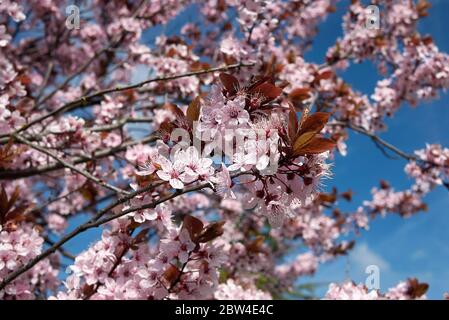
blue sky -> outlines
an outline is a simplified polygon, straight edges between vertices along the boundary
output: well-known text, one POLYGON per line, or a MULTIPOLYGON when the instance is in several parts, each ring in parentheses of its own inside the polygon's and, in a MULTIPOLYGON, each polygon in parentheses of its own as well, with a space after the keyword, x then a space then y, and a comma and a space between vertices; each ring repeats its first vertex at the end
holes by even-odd
MULTIPOLYGON (((357 239, 357 245, 349 256, 321 267, 313 280, 318 282, 343 281, 349 278, 364 283, 366 276, 364 272, 367 265, 376 264, 380 267, 381 276, 380 283, 382 291, 409 277, 416 277, 430 284, 428 298, 440 299, 445 291, 449 291, 449 192, 443 188, 438 188, 425 198, 430 210, 407 219, 394 216, 378 218, 371 223, 370 230, 361 234, 357 239)), ((342 204, 345 209, 353 209, 365 199, 369 199, 371 186, 376 186, 381 178, 388 180, 396 190, 408 188, 412 182, 403 171, 405 161, 387 159, 368 138, 357 134, 351 134, 347 157, 337 157, 334 167, 334 178, 326 183, 328 187, 335 185, 341 189, 350 188, 355 192, 353 203, 348 205, 342 204)), ((387 122, 389 130, 380 136, 386 140, 408 152, 424 147, 426 143, 433 142, 449 146, 449 137, 447 128, 449 124, 449 94, 442 93, 439 100, 421 104, 415 108, 406 105, 387 122)), ((429 11, 430 15, 419 24, 420 33, 431 34, 441 51, 449 52, 448 23, 449 1, 432 1, 433 6, 429 11)), ((320 33, 315 40, 315 47, 305 56, 312 61, 321 62, 328 47, 341 32, 341 15, 347 2, 339 3, 337 13, 331 15, 320 28, 320 33)), ((341 76, 361 92, 371 94, 379 77, 373 65, 368 62, 352 66, 341 76)), ((322 293, 326 290, 326 286, 316 292, 322 293)))
MULTIPOLYGON (((322 266, 314 278, 303 278, 300 283, 317 282, 343 281, 349 278, 359 282, 364 282, 366 276, 364 272, 367 265, 376 264, 380 267, 381 276, 380 283, 382 291, 409 277, 416 277, 430 284, 428 298, 440 299, 449 286, 449 192, 443 188, 438 188, 427 196, 425 200, 429 206, 428 212, 419 214, 407 219, 391 216, 377 219, 371 223, 370 230, 362 233, 357 239, 357 245, 351 254, 336 261, 322 266)), ((345 158, 338 156, 333 167, 333 179, 326 182, 326 187, 338 186, 339 190, 351 188, 354 192, 353 203, 341 205, 344 210, 354 210, 364 199, 370 199, 370 191, 373 186, 377 186, 380 179, 387 179, 397 191, 408 188, 412 182, 403 171, 405 161, 387 159, 368 138, 357 134, 350 134, 348 154, 345 158)), ((415 108, 406 105, 388 122, 389 130, 380 136, 408 153, 421 148, 428 142, 439 143, 449 147, 449 136, 446 131, 449 124, 449 95, 442 93, 440 99, 422 104, 415 108)), ((342 34, 341 21, 342 14, 349 1, 340 1, 336 13, 330 15, 324 23, 320 25, 320 33, 316 38, 312 50, 306 54, 306 59, 319 63, 323 62, 327 48, 334 43, 336 38, 342 34)), ((430 16, 423 20, 419 27, 421 32, 431 34, 441 51, 449 52, 449 39, 446 33, 449 29, 449 22, 446 16, 449 11, 449 1, 432 1, 433 7, 429 10, 430 16)), ((341 76, 359 90, 370 95, 379 77, 375 68, 369 62, 352 66, 341 76)), ((179 28, 188 20, 197 20, 196 9, 191 6, 166 26, 154 28, 144 34, 144 42, 148 44, 154 43, 154 37, 164 31, 168 35, 179 32, 179 28)), ((94 241, 99 235, 99 230, 92 230, 66 246, 69 251, 76 252, 86 248, 86 244, 94 241)), ((71 228, 89 217, 85 216, 74 219, 71 228)), ((321 295, 326 291, 327 286, 323 286, 316 292, 321 295)))

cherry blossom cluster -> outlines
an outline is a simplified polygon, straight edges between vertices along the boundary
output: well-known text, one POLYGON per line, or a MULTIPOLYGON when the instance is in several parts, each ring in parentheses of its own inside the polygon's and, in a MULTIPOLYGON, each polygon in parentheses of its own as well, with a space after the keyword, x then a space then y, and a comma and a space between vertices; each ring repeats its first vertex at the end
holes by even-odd
POLYGON ((382 293, 378 290, 370 290, 363 284, 356 285, 353 281, 347 281, 341 284, 331 283, 324 299, 333 300, 422 300, 427 298, 425 294, 428 288, 428 284, 419 282, 415 277, 399 283, 395 287, 388 289, 387 293, 382 293))
POLYGON ((417 161, 411 161, 405 168, 406 173, 411 177, 415 179, 415 184, 413 188, 416 192, 425 193, 429 192, 431 189, 448 181, 449 173, 449 149, 437 144, 430 144, 432 145, 427 145, 425 149, 414 151, 417 157, 417 161))
POLYGON ((161 299, 165 298, 176 299, 201 299, 210 298, 218 284, 219 274, 217 270, 227 259, 220 245, 208 242, 220 235, 222 224, 210 224, 203 229, 202 222, 187 215, 181 228, 174 227, 171 220, 171 211, 166 207, 162 207, 166 218, 159 216, 154 220, 159 226, 158 233, 161 239, 157 245, 150 245, 145 241, 151 228, 144 228, 145 224, 138 225, 142 228, 134 237, 133 235, 136 225, 127 218, 121 219, 111 225, 111 229, 103 232, 101 240, 76 257, 74 264, 70 268, 71 275, 65 281, 66 291, 60 291, 54 299, 161 299), (179 270, 177 265, 182 266, 179 270))
MULTIPOLYGON (((29 223, 23 223, 16 225, 11 224, 4 226, 0 226, 0 281, 9 273, 37 256, 42 251, 44 239, 39 235, 39 231, 29 223)), ((11 299, 35 299, 44 296, 47 290, 55 291, 59 284, 58 272, 59 264, 57 257, 41 261, 36 267, 24 274, 0 292, 0 298, 8 300, 11 299)))

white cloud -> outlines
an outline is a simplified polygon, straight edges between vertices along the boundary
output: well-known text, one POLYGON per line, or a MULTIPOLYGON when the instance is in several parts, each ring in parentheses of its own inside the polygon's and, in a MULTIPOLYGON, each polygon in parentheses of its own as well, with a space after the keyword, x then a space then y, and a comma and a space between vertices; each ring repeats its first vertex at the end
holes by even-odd
POLYGON ((410 257, 413 261, 425 259, 427 257, 427 253, 423 250, 422 249, 418 249, 412 253, 410 257))
POLYGON ((382 257, 376 253, 371 250, 366 243, 358 243, 350 255, 350 261, 355 264, 359 268, 361 272, 364 272, 365 268, 370 265, 377 265, 381 271, 390 271, 390 264, 382 257))

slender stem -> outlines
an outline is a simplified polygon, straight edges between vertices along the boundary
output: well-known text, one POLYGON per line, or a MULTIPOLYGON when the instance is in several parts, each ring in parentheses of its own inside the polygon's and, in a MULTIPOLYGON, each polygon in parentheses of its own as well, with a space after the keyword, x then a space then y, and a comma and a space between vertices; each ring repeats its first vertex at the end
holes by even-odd
MULTIPOLYGON (((381 138, 375 134, 365 129, 345 121, 346 122, 338 121, 334 121, 336 122, 329 123, 329 125, 346 127, 351 129, 354 131, 358 132, 371 138, 372 141, 380 148, 386 156, 386 152, 380 147, 384 147, 393 152, 399 156, 409 161, 414 161, 420 163, 424 163, 429 165, 433 167, 441 167, 448 168, 448 165, 441 165, 428 160, 422 159, 415 155, 407 153, 403 151, 397 147, 386 141, 381 138)), ((449 190, 449 182, 443 181, 443 186, 449 190)))
MULTIPOLYGON (((14 132, 9 134, 0 135, 0 138, 6 138, 10 135, 19 133, 44 120, 63 112, 67 112, 81 106, 87 105, 96 99, 110 93, 128 90, 138 88, 150 83, 155 82, 171 80, 198 75, 221 71, 229 70, 244 67, 249 67, 254 65, 254 63, 240 63, 229 65, 196 71, 194 71, 175 75, 163 76, 152 78, 138 83, 125 86, 119 86, 103 90, 80 98, 74 101, 68 103, 58 108, 53 111, 39 117, 38 117, 14 132)), ((3 142, 4 139, 0 141, 3 142)))
POLYGON ((49 256, 70 240, 89 229, 97 227, 103 224, 125 215, 129 213, 147 208, 153 208, 159 204, 165 202, 183 194, 205 188, 210 187, 209 182, 204 184, 200 185, 183 190, 179 190, 168 195, 158 200, 144 206, 131 208, 127 210, 119 212, 106 218, 101 219, 102 216, 119 205, 129 200, 137 195, 150 190, 155 186, 151 185, 136 191, 118 200, 101 210, 92 218, 88 221, 80 225, 71 232, 67 234, 45 251, 18 269, 8 274, 0 284, 0 290, 3 290, 5 287, 19 276, 29 270, 42 260, 49 256))
MULTIPOLYGON (((90 158, 84 157, 76 157, 71 160, 74 165, 87 162, 93 159, 98 159, 106 157, 117 153, 126 150, 126 148, 139 144, 144 144, 153 142, 156 140, 156 136, 151 135, 139 140, 135 140, 124 143, 119 146, 98 151, 94 153, 90 158)), ((19 170, 0 170, 0 180, 6 180, 22 178, 28 177, 45 173, 52 171, 58 170, 65 167, 59 162, 53 164, 44 166, 19 170)))
POLYGON ((32 148, 49 156, 54 159, 58 162, 64 167, 68 168, 78 173, 97 184, 103 187, 122 194, 130 194, 126 191, 111 185, 100 179, 94 176, 90 173, 82 169, 78 168, 74 165, 62 159, 58 155, 47 149, 31 142, 16 133, 13 137, 24 144, 25 144, 32 148))

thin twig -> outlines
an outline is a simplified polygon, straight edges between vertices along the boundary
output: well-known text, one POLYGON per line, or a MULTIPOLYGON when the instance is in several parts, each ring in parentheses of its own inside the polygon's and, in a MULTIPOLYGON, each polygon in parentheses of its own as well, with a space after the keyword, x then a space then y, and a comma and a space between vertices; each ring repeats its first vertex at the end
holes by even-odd
POLYGON ((64 236, 52 246, 42 253, 31 260, 26 264, 6 276, 0 284, 0 290, 2 290, 10 283, 23 273, 29 270, 42 260, 46 258, 53 253, 70 240, 89 229, 94 228, 125 215, 135 211, 147 208, 153 208, 162 203, 170 200, 180 195, 190 192, 196 191, 204 188, 211 187, 209 183, 205 183, 200 185, 182 190, 179 190, 157 200, 149 204, 143 206, 130 208, 126 210, 122 211, 103 219, 100 219, 102 216, 117 206, 131 199, 137 195, 149 190, 154 187, 150 185, 142 189, 136 191, 119 199, 98 212, 95 216, 85 223, 80 225, 71 232, 64 236))
POLYGON ((68 168, 78 173, 97 184, 103 187, 121 194, 129 194, 129 192, 116 187, 111 185, 100 179, 94 176, 90 173, 82 169, 77 168, 75 165, 64 160, 55 154, 51 151, 43 147, 33 143, 24 138, 17 134, 16 133, 13 137, 24 144, 32 148, 49 156, 54 159, 58 162, 64 167, 68 168))
MULTIPOLYGON (((386 153, 382 147, 386 148, 408 161, 414 161, 420 163, 424 163, 429 165, 433 167, 441 167, 448 168, 448 165, 441 165, 428 160, 422 159, 415 155, 407 153, 403 151, 397 147, 386 141, 381 138, 375 134, 361 127, 357 126, 345 121, 335 121, 327 125, 341 126, 349 128, 357 132, 370 137, 372 141, 376 144, 376 146, 380 148, 385 155, 386 153)), ((449 182, 443 182, 444 187, 449 190, 449 182)))
POLYGON ((124 86, 119 86, 99 91, 95 93, 80 98, 74 101, 68 103, 58 108, 53 111, 39 117, 38 117, 14 132, 13 133, 0 135, 0 142, 7 142, 8 136, 19 133, 44 120, 63 112, 67 112, 81 106, 87 105, 98 97, 102 97, 107 94, 115 92, 123 91, 138 88, 150 83, 155 82, 172 80, 187 77, 221 71, 229 70, 244 67, 249 67, 254 65, 254 63, 240 63, 212 68, 180 74, 167 76, 162 76, 149 79, 135 84, 124 86))
MULTIPOLYGON (((60 247, 78 235, 92 228, 98 227, 102 225, 132 212, 145 209, 154 208, 158 205, 184 194, 208 188, 212 188, 211 184, 208 182, 194 186, 181 190, 176 191, 151 203, 136 207, 132 207, 126 210, 114 214, 108 217, 101 219, 105 214, 121 204, 122 204, 140 194, 146 192, 163 184, 164 182, 154 185, 149 185, 123 197, 102 209, 91 219, 64 236, 52 246, 42 253, 31 260, 25 265, 7 275, 0 284, 0 290, 4 289, 6 285, 10 283, 19 276, 56 251, 60 247)), ((250 173, 246 172, 241 172, 230 176, 233 178, 250 173)))
MULTIPOLYGON (((65 257, 73 261, 74 261, 76 257, 72 254, 67 251, 61 246, 57 250, 65 257)), ((51 246, 55 244, 55 242, 51 240, 51 239, 46 236, 43 236, 44 240, 47 244, 51 245, 51 246)))
MULTIPOLYGON (((100 159, 114 154, 125 150, 129 147, 139 144, 144 144, 153 142, 156 140, 156 136, 150 135, 139 140, 135 140, 124 143, 118 146, 102 150, 96 152, 92 155, 91 159, 84 157, 77 157, 72 160, 72 164, 76 165, 90 161, 93 157, 93 159, 100 159)), ((0 180, 8 180, 28 177, 45 173, 61 169, 65 166, 58 162, 53 164, 44 166, 19 170, 0 170, 0 180)))

